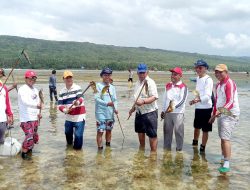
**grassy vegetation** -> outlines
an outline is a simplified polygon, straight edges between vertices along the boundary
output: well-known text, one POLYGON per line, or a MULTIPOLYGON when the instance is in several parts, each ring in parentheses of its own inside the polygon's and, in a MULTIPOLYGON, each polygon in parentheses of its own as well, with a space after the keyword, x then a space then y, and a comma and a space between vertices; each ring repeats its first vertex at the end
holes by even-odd
POLYGON ((110 67, 115 70, 126 70, 129 68, 135 68, 139 62, 144 62, 148 64, 151 69, 158 70, 166 70, 175 66, 181 66, 185 70, 193 69, 193 63, 198 59, 203 59, 207 61, 212 69, 218 63, 226 63, 229 67, 231 71, 250 71, 250 57, 232 57, 208 55, 203 54, 180 52, 155 49, 151 49, 143 47, 134 48, 132 47, 121 47, 109 45, 101 45, 85 42, 72 42, 52 41, 18 37, 12 36, 0 36, 0 66, 5 67, 11 67, 12 65, 18 57, 23 48, 28 52, 32 65, 30 65, 22 58, 21 64, 18 65, 19 68, 50 69, 52 68, 57 69, 66 69, 64 68, 78 69, 82 68, 89 69, 100 69, 106 66, 110 67))

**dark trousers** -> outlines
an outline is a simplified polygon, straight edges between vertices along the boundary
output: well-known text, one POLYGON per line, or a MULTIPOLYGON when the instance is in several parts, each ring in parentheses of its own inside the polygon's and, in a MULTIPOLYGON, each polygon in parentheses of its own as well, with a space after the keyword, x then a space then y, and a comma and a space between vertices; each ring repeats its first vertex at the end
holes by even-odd
POLYGON ((55 100, 58 101, 57 94, 57 92, 56 87, 50 86, 49 86, 50 100, 51 101, 53 101, 53 95, 54 93, 55 100))

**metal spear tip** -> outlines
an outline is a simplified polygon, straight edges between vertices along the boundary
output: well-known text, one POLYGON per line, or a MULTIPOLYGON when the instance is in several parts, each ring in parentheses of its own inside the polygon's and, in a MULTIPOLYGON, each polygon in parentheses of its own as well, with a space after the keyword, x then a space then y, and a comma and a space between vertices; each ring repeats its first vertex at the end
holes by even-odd
POLYGON ((26 51, 23 49, 21 54, 23 54, 25 58, 28 62, 30 65, 31 63, 29 57, 26 51))

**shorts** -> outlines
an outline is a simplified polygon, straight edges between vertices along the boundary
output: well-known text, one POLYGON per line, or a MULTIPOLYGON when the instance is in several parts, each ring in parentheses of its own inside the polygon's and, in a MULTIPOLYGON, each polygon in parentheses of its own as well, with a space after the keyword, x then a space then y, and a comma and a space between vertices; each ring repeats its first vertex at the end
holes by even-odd
POLYGON ((103 132, 107 130, 111 131, 113 129, 114 121, 115 120, 106 120, 102 121, 96 121, 97 131, 99 132, 103 132))
POLYGON ((158 118, 158 110, 156 110, 154 111, 149 113, 143 114, 136 113, 135 122, 135 132, 138 133, 146 133, 147 136, 151 138, 156 138, 157 136, 158 118))
POLYGON ((130 81, 133 82, 133 78, 129 78, 128 81, 129 83, 130 81))
POLYGON ((212 131, 212 124, 208 123, 209 119, 211 118, 212 108, 208 108, 210 109, 195 109, 195 115, 194 124, 194 128, 198 129, 202 129, 203 132, 208 132, 212 131))
POLYGON ((230 140, 231 138, 234 127, 238 124, 238 118, 236 118, 229 116, 221 115, 223 116, 218 117, 218 133, 220 138, 224 140, 230 140))

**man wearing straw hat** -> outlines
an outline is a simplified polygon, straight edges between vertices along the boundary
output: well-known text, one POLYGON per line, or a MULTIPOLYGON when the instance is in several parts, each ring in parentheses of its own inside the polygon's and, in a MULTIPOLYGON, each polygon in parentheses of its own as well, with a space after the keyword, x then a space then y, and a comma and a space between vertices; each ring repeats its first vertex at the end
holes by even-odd
POLYGON ((58 105, 58 109, 66 115, 65 128, 65 132, 66 140, 68 145, 72 145, 73 143, 73 148, 77 150, 81 150, 83 143, 83 135, 86 117, 86 112, 84 103, 84 99, 82 96, 82 91, 81 87, 73 83, 73 74, 71 71, 67 70, 63 72, 63 78, 65 85, 65 87, 61 90, 59 94, 58 105), (73 139, 74 136, 74 141, 73 139))
POLYGON ((135 122, 135 132, 139 134, 138 135, 140 145, 140 149, 145 149, 145 135, 149 136, 149 140, 151 151, 151 152, 156 154, 158 141, 157 138, 158 113, 158 107, 157 102, 158 96, 157 87, 154 81, 148 75, 148 69, 146 64, 142 63, 138 64, 137 73, 139 79, 136 83, 135 85, 134 92, 135 106, 129 111, 129 115, 130 115, 135 111, 136 111, 135 122))
POLYGON ((223 164, 218 170, 222 173, 226 173, 230 171, 230 166, 229 161, 231 158, 231 139, 232 133, 234 128, 238 123, 240 112, 238 98, 237 87, 235 82, 229 77, 228 72, 228 67, 224 64, 218 64, 215 68, 215 76, 219 81, 216 86, 216 93, 215 97, 216 99, 216 103, 214 107, 213 114, 209 122, 213 123, 216 117, 218 118, 218 132, 221 139, 221 143, 222 159, 223 164))

